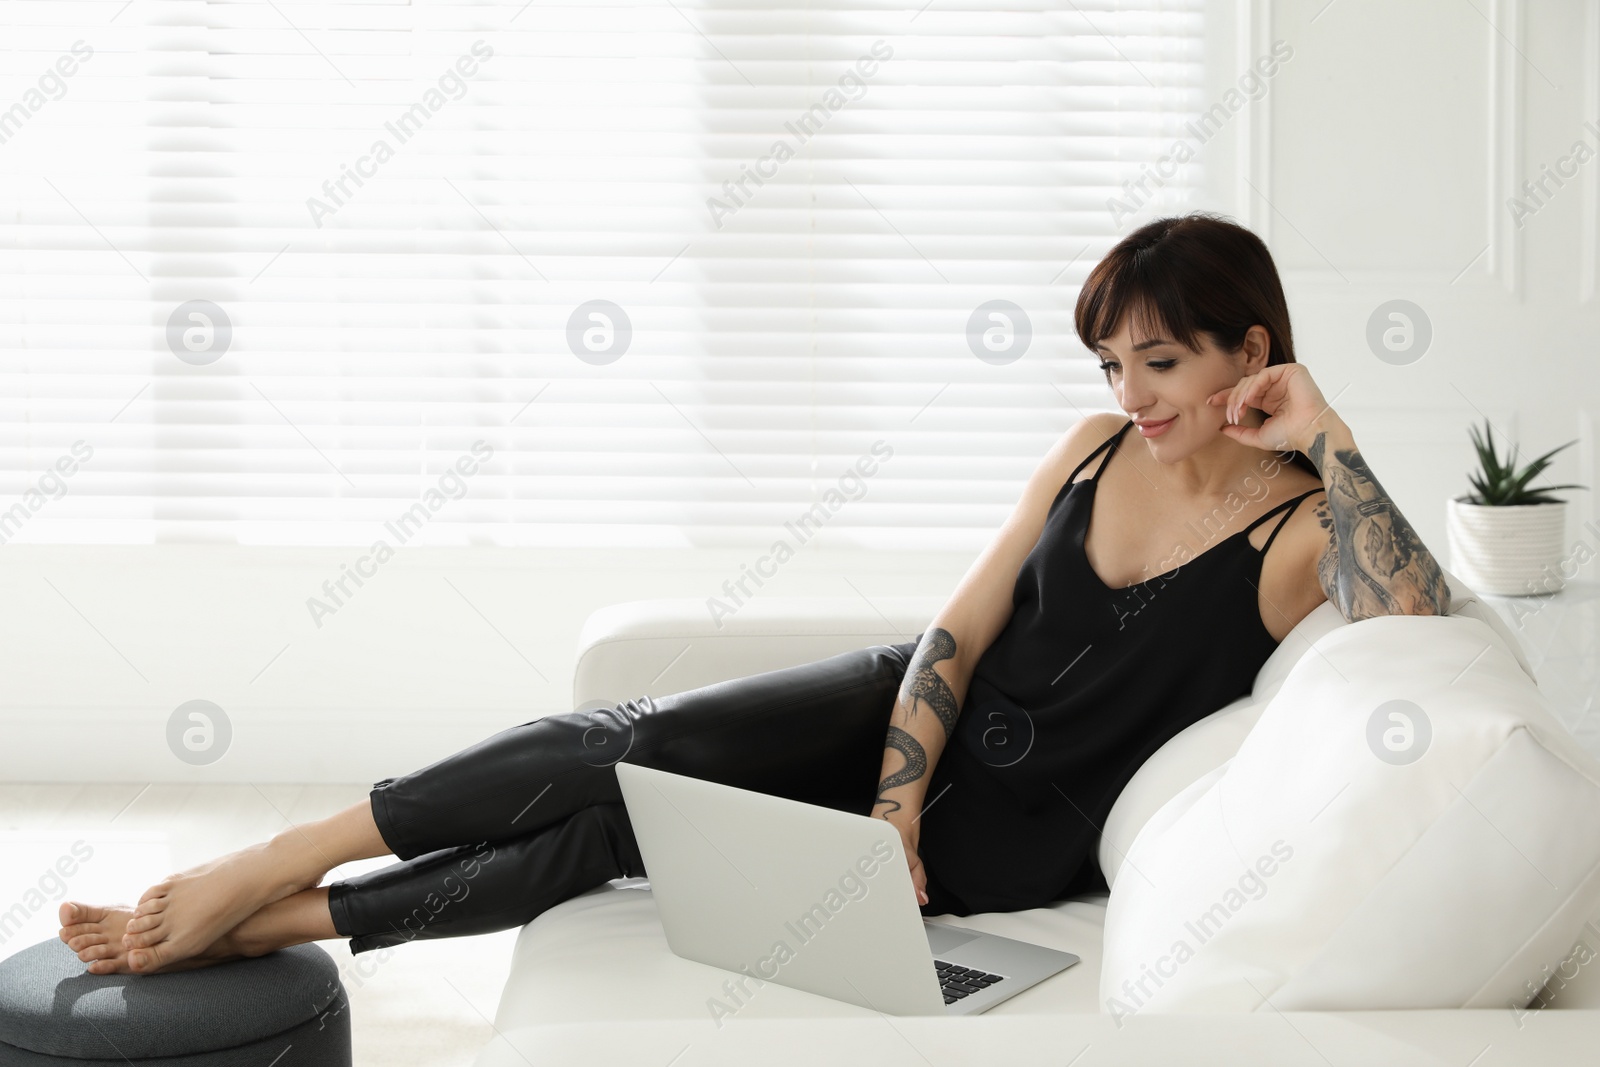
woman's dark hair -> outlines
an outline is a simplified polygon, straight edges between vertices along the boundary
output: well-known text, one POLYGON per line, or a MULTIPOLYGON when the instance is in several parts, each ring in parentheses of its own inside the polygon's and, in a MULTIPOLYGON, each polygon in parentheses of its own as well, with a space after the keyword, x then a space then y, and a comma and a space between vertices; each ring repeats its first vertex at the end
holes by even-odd
MULTIPOLYGON (((1199 352, 1198 334, 1206 334, 1223 352, 1238 353, 1251 326, 1261 325, 1270 337, 1268 365, 1296 362, 1288 306, 1276 268, 1266 245, 1253 232, 1218 214, 1200 211, 1153 220, 1126 236, 1093 268, 1081 289, 1075 309, 1075 328, 1080 339, 1089 350, 1116 332, 1125 314, 1132 313, 1132 333, 1165 337, 1199 352)), ((1317 477, 1322 477, 1308 457, 1296 450, 1291 461, 1317 477)))

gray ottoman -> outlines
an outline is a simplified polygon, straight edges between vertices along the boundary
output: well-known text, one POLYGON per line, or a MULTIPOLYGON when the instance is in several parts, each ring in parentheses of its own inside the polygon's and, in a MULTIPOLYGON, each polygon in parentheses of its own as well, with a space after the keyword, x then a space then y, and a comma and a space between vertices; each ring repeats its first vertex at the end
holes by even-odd
POLYGON ((309 943, 260 956, 166 975, 91 974, 63 942, 52 940, 31 946, 0 963, 0 1067, 40 1067, 89 1061, 162 1067, 350 1067, 352 1059, 348 1002, 335 964, 326 951, 309 943))

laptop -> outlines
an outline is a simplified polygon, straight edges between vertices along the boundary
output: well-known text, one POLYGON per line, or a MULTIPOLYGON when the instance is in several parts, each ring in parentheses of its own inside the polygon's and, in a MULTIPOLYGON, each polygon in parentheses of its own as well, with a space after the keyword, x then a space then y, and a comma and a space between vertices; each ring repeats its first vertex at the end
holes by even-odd
POLYGON ((899 833, 882 820, 623 762, 614 765, 669 946, 677 956, 736 972, 724 985, 730 1013, 770 981, 892 1015, 976 1015, 1080 961, 1079 955, 930 920, 921 916, 899 833))

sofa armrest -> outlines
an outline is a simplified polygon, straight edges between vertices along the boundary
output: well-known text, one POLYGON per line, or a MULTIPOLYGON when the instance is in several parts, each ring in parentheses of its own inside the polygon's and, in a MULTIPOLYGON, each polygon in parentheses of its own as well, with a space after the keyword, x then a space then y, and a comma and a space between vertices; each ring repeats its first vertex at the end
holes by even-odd
POLYGON ((878 644, 896 644, 914 641, 945 603, 944 597, 879 597, 870 603, 858 598, 769 597, 744 603, 734 615, 714 618, 703 600, 683 598, 630 601, 606 606, 590 614, 580 632, 574 678, 573 705, 669 695, 728 680, 819 660, 842 652, 878 644))

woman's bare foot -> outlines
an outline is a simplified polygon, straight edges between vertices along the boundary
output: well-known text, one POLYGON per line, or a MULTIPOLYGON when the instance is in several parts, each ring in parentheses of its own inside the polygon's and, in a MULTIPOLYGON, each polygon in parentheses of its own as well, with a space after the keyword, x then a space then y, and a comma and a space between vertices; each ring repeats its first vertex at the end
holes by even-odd
MULTIPOLYGON (((263 844, 253 845, 208 864, 168 877, 144 893, 122 932, 131 971, 144 974, 197 955, 257 912, 293 896, 302 906, 292 914, 301 929, 329 929, 324 890, 321 916, 306 910, 307 896, 334 867, 353 860, 388 855, 390 851, 376 825, 369 800, 362 800, 327 818, 295 826, 263 844)), ((315 936, 335 937, 332 932, 315 936)))
POLYGON ((125 924, 121 940, 127 951, 127 965, 133 973, 155 973, 204 952, 251 915, 271 903, 317 884, 329 867, 320 863, 314 847, 292 835, 281 835, 270 842, 249 847, 167 878, 146 890, 125 924))
POLYGON ((134 973, 141 975, 185 970, 235 959, 258 957, 287 946, 340 937, 333 925, 325 886, 301 891, 263 907, 202 951, 182 960, 153 966, 136 967, 130 957, 148 950, 128 950, 122 936, 135 911, 125 906, 98 907, 75 902, 63 902, 59 912, 62 925, 59 936, 88 965, 87 970, 95 974, 134 973))
MULTIPOLYGON (((131 907, 120 905, 102 907, 73 902, 63 902, 58 913, 61 923, 59 938, 87 964, 86 971, 95 974, 134 973, 129 961, 129 953, 123 942, 123 932, 135 913, 131 907)), ((248 955, 229 935, 225 935, 203 951, 184 960, 138 972, 142 974, 166 973, 206 966, 248 955)))

